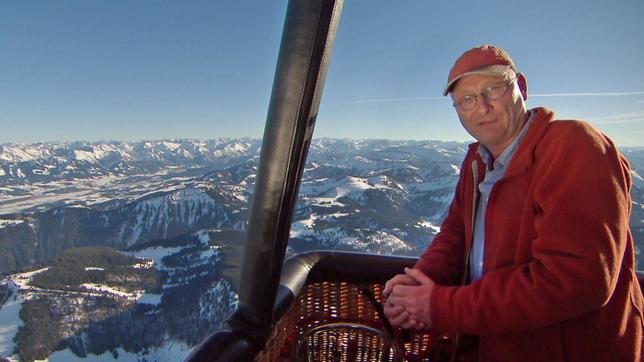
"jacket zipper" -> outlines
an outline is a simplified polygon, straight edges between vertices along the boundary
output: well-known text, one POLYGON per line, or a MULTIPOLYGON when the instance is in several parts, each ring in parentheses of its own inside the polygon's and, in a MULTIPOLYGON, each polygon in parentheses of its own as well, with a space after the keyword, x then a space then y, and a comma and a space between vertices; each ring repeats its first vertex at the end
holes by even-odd
POLYGON ((476 216, 476 212, 478 204, 478 165, 476 161, 477 160, 473 160, 471 166, 473 175, 472 206, 470 230, 470 240, 469 247, 466 254, 465 261, 464 273, 461 281, 461 285, 465 285, 468 277, 469 271, 469 261, 472 247, 474 239, 474 233, 476 216))
MULTIPOLYGON (((476 212, 478 204, 478 164, 476 160, 472 160, 471 167, 473 175, 473 185, 472 208, 470 230, 470 240, 469 247, 466 254, 465 259, 464 271, 461 282, 461 285, 465 285, 470 272, 469 267, 469 262, 471 253, 471 249, 473 244, 474 238, 474 225, 476 217, 476 212)), ((458 349, 459 341, 460 337, 458 333, 454 337, 455 340, 450 359, 451 362, 455 362, 458 349)))

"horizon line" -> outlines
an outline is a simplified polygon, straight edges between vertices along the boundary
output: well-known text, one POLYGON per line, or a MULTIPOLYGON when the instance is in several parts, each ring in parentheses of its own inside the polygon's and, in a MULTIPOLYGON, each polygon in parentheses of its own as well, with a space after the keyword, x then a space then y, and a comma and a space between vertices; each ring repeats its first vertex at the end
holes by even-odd
MULTIPOLYGON (((152 139, 130 140, 101 140, 91 141, 87 140, 61 141, 45 141, 21 142, 8 142, 0 143, 0 147, 9 146, 15 147, 24 146, 31 146, 39 144, 59 145, 63 144, 72 144, 76 143, 93 145, 97 144, 126 143, 163 142, 180 142, 191 141, 202 142, 224 140, 235 141, 246 140, 263 142, 263 137, 255 137, 243 136, 237 137, 224 136, 213 138, 166 138, 152 139)), ((444 143, 469 144, 477 142, 473 139, 465 140, 447 140, 424 138, 426 139, 408 138, 385 138, 381 137, 363 138, 337 137, 321 136, 317 137, 313 136, 312 140, 352 141, 377 141, 400 142, 435 142, 444 143)), ((644 148, 644 144, 640 145, 626 145, 617 143, 617 147, 634 148, 644 148)))

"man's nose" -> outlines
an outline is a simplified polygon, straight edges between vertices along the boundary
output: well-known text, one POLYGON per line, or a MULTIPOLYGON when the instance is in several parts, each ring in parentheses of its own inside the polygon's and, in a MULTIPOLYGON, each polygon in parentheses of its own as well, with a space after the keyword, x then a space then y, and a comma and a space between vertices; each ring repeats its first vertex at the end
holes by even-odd
POLYGON ((481 94, 479 96, 478 94, 476 106, 478 112, 484 113, 488 112, 491 109, 492 105, 490 99, 485 96, 481 94))

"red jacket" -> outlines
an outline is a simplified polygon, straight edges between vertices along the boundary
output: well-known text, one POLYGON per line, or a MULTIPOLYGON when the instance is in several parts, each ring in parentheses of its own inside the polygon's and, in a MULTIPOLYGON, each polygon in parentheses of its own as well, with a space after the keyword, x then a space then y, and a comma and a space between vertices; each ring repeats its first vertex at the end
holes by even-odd
POLYGON ((631 178, 628 162, 607 137, 586 123, 577 121, 555 121, 553 112, 537 107, 535 117, 503 177, 495 185, 489 198, 485 230, 484 276, 471 284, 463 284, 469 274, 467 259, 472 240, 472 220, 478 181, 484 178, 484 166, 477 152, 477 144, 471 145, 461 168, 455 195, 441 230, 416 265, 438 284, 430 299, 433 326, 440 331, 475 334, 479 336, 479 360, 485 361, 641 361, 643 333, 643 296, 635 273, 633 240, 629 228, 631 178), (476 178, 472 168, 478 168, 476 178))

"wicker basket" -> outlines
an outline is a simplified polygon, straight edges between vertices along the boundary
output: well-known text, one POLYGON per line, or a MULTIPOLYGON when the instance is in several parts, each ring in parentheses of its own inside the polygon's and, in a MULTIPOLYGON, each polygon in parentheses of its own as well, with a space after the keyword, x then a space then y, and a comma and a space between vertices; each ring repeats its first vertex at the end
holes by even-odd
POLYGON ((378 302, 382 301, 382 284, 357 285, 344 282, 322 282, 307 285, 287 312, 278 322, 265 346, 255 361, 314 361, 318 362, 333 361, 349 362, 360 361, 368 362, 377 361, 436 361, 435 354, 431 350, 438 344, 445 345, 449 342, 445 336, 439 336, 430 331, 414 332, 404 336, 400 331, 396 331, 394 336, 387 332, 378 312, 369 299, 360 293, 360 289, 367 288, 378 302))

